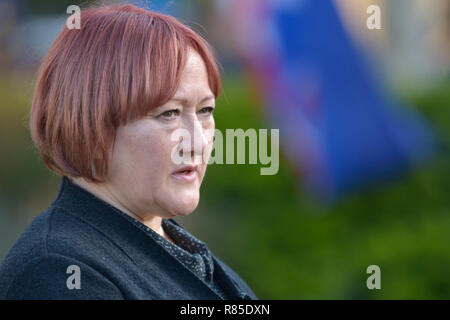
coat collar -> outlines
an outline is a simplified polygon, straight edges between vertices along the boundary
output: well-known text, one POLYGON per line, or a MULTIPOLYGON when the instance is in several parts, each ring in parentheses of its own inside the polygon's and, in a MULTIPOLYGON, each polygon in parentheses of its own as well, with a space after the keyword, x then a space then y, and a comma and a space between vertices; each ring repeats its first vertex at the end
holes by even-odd
MULTIPOLYGON (((214 291, 201 279, 174 257, 166 251, 148 234, 149 230, 145 225, 84 189, 70 181, 67 177, 63 176, 61 183, 59 192, 57 197, 51 206, 62 208, 69 214, 75 216, 101 231, 107 237, 113 242, 137 265, 145 262, 142 257, 142 252, 141 248, 145 246, 145 252, 146 258, 154 259, 160 261, 164 264, 168 264, 172 267, 166 269, 168 273, 179 273, 186 274, 193 283, 197 282, 199 289, 212 299, 220 299, 220 296, 214 291)), ((223 289, 231 295, 233 299, 245 299, 249 298, 245 291, 226 270, 226 266, 212 253, 214 264, 214 272, 217 273, 217 278, 223 289)), ((170 221, 184 229, 177 221, 170 219, 170 221)))

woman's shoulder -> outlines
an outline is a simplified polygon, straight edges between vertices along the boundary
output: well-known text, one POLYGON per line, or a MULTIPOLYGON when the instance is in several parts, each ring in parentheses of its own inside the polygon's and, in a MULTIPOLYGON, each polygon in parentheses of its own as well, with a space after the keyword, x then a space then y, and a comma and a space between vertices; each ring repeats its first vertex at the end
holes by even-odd
MULTIPOLYGON (((68 214, 62 208, 52 205, 32 220, 25 230, 21 234, 7 254, 0 267, 0 281, 6 277, 11 276, 11 272, 16 272, 24 268, 29 262, 38 260, 48 256, 55 255, 70 257, 75 257, 80 250, 85 244, 94 242, 95 238, 94 232, 90 231, 83 222, 68 214), (92 234, 88 235, 89 231, 92 234)), ((87 249, 83 251, 89 252, 87 249)))
POLYGON ((36 261, 45 257, 47 253, 46 248, 46 241, 50 228, 50 224, 53 208, 50 207, 33 219, 26 229, 21 234, 7 254, 0 267, 0 297, 5 298, 9 288, 19 274, 23 273, 23 271, 27 269, 31 262, 36 261))
MULTIPOLYGON (((82 218, 75 212, 68 212, 68 209, 53 204, 35 218, 34 218, 18 239, 8 254, 6 258, 18 260, 18 258, 28 260, 39 257, 46 254, 57 254, 76 258, 92 256, 96 256, 99 250, 105 252, 118 249, 114 239, 107 235, 103 229, 87 220, 82 218)), ((105 218, 99 216, 100 220, 105 218)))
POLYGON ((67 293, 65 283, 56 287, 64 290, 57 294, 52 284, 56 278, 60 282, 67 279, 67 274, 69 266, 77 266, 83 269, 83 273, 88 273, 90 279, 95 279, 95 284, 106 280, 99 272, 91 267, 93 260, 98 259, 90 250, 84 250, 85 243, 95 242, 95 233, 91 232, 91 236, 86 238, 86 232, 89 232, 84 223, 69 215, 61 208, 51 206, 34 218, 18 239, 6 256, 0 268, 0 299, 30 298, 61 297, 67 293))
POLYGON ((45 242, 50 228, 50 220, 54 209, 50 207, 34 218, 24 231, 20 235, 13 246, 8 253, 5 258, 2 265, 4 265, 13 261, 20 260, 21 265, 22 263, 46 253, 45 252, 46 248, 45 242))
POLYGON ((34 218, 27 227, 21 234, 9 252, 5 261, 12 256, 20 256, 24 255, 26 259, 35 258, 47 253, 53 253, 55 242, 58 242, 58 248, 68 247, 69 251, 76 243, 72 240, 76 241, 77 229, 79 223, 66 214, 62 208, 51 206, 34 218), (70 237, 71 241, 60 241, 70 237))

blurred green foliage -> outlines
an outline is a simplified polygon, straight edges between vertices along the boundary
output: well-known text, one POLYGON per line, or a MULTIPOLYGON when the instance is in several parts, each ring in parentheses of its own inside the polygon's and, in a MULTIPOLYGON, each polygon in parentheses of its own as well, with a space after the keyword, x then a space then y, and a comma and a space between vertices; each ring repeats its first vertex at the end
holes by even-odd
MULTIPOLYGON (((450 279, 446 273, 450 263, 450 196, 450 165, 448 153, 443 153, 431 164, 389 184, 355 193, 332 205, 320 204, 307 197, 299 187, 299 180, 282 154, 279 173, 273 176, 260 176, 260 165, 210 165, 202 185, 200 205, 190 217, 177 219, 195 235, 207 243, 212 251, 236 270, 249 284, 261 299, 411 299, 450 298, 450 279), (368 290, 366 286, 366 268, 373 263, 381 267, 381 290, 368 290)), ((32 76, 0 77, 1 114, 0 121, 1 147, 0 186, 0 259, 2 259, 31 219, 47 207, 57 194, 60 179, 46 169, 33 147, 28 133, 27 122, 32 95, 32 76)), ((215 113, 216 127, 224 132, 226 128, 271 128, 265 118, 262 105, 241 75, 228 75, 224 80, 224 93, 218 101, 215 113)), ((408 95, 408 100, 428 118, 448 144, 450 135, 450 82, 425 96, 408 95)))

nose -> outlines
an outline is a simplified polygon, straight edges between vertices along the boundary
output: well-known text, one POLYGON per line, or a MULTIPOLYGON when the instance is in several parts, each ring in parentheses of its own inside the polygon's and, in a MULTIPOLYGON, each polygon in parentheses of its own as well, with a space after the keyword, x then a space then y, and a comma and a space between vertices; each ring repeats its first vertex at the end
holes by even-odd
POLYGON ((190 155, 190 159, 194 164, 198 164, 202 163, 202 159, 203 153, 208 144, 208 140, 203 127, 197 116, 192 116, 194 117, 190 117, 184 121, 184 128, 189 134, 186 140, 184 136, 181 145, 180 152, 180 156, 190 155))

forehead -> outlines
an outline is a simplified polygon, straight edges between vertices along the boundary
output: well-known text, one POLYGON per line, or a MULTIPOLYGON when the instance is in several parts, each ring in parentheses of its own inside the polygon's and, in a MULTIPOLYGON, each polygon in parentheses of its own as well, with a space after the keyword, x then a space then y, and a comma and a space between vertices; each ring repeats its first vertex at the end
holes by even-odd
POLYGON ((189 48, 185 67, 182 74, 187 75, 201 73, 205 75, 207 75, 206 67, 204 62, 202 58, 197 51, 193 50, 194 49, 189 48))
POLYGON ((194 50, 190 49, 188 55, 186 63, 182 73, 179 86, 174 96, 176 98, 193 94, 210 95, 212 92, 209 86, 207 70, 204 62, 200 55, 194 50))

